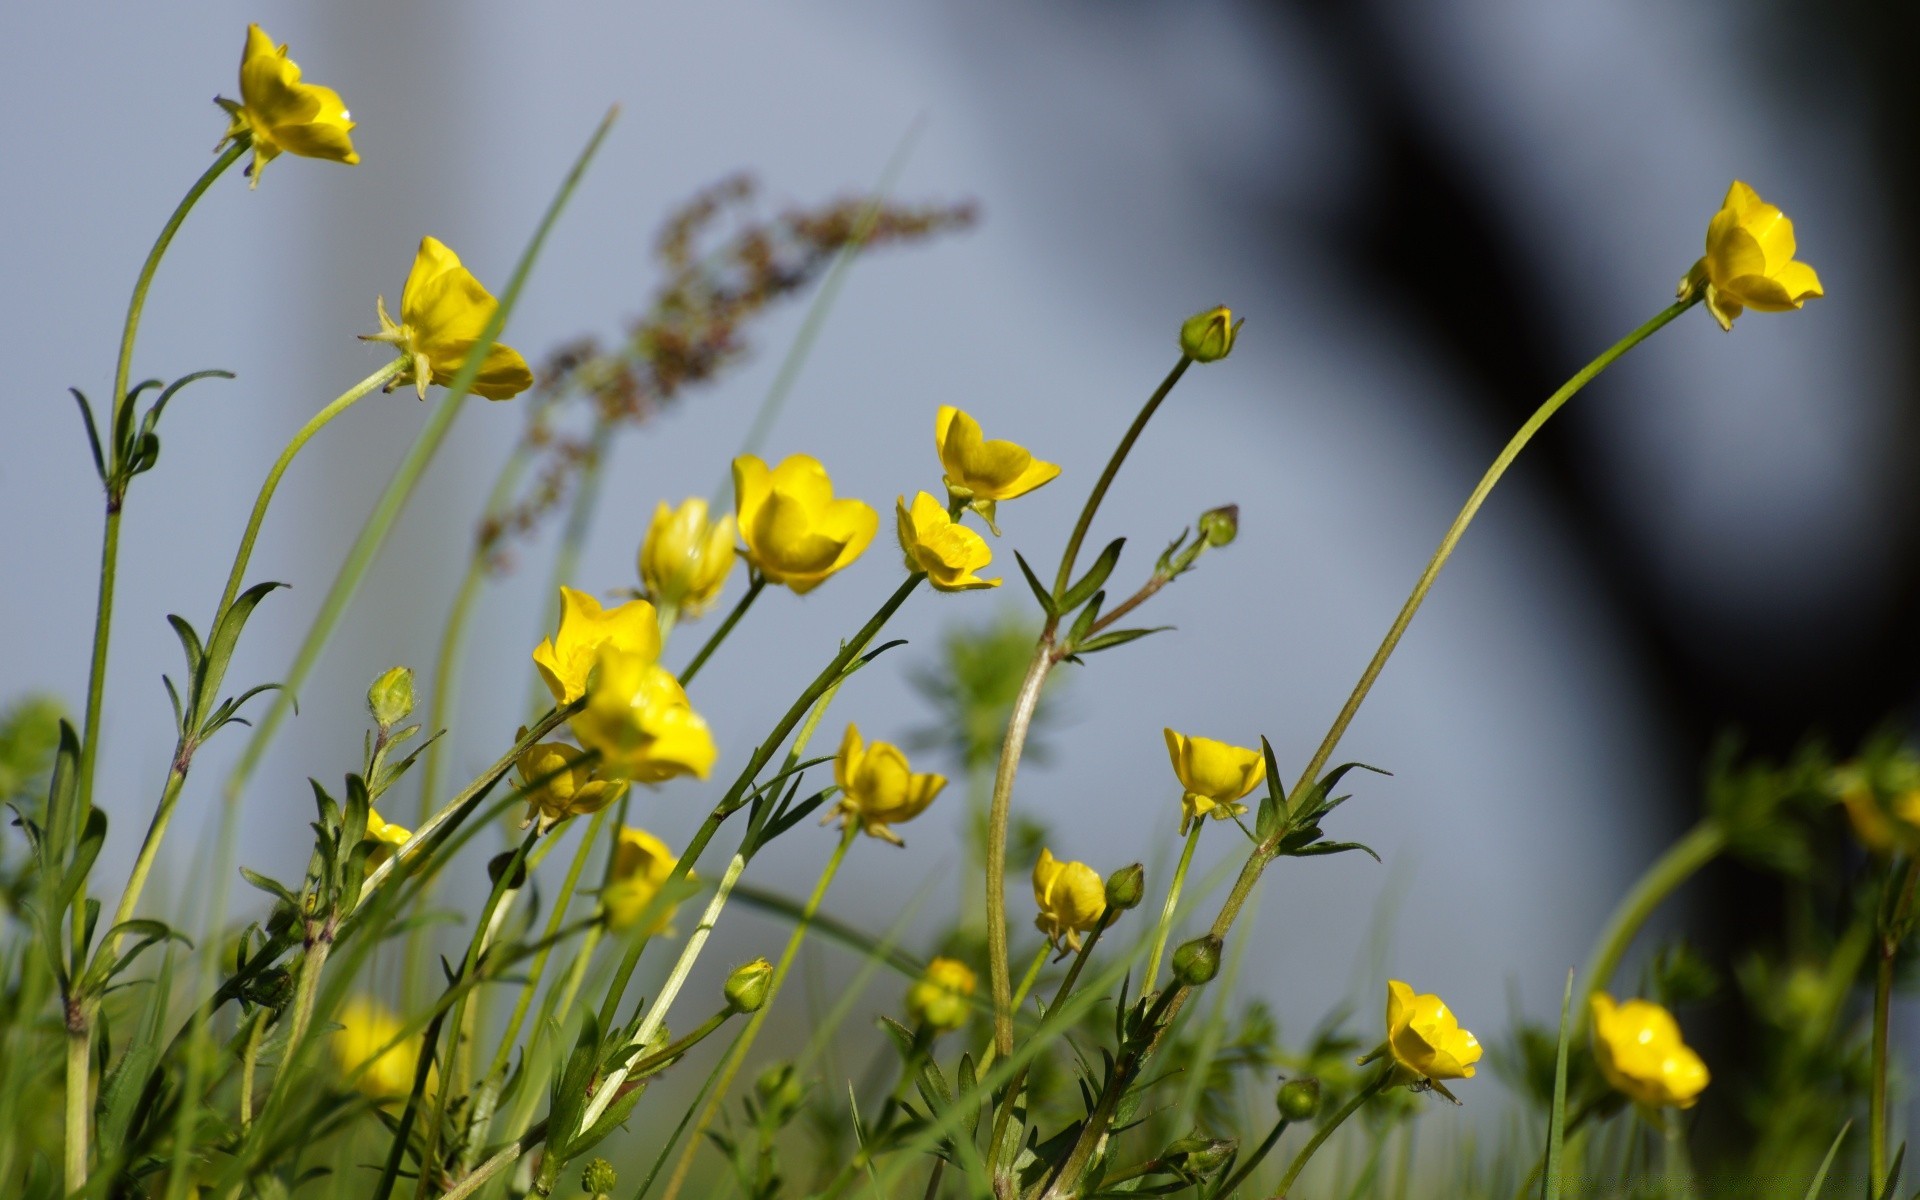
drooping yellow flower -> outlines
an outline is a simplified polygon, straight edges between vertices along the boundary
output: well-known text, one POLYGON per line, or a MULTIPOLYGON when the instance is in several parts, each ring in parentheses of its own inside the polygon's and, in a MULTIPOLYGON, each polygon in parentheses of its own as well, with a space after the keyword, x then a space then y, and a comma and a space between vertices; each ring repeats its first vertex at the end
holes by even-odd
POLYGON ((841 817, 843 829, 848 821, 857 824, 864 833, 898 845, 904 844, 890 826, 912 820, 929 806, 948 781, 939 774, 914 774, 905 755, 896 746, 881 741, 866 745, 855 725, 849 724, 834 761, 835 779, 842 793, 832 813, 841 817))
POLYGON ((954 501, 972 507, 998 532, 995 522, 997 501, 1019 497, 1053 480, 1060 472, 1059 466, 1036 459, 1026 448, 1010 441, 985 439, 980 424, 968 414, 952 406, 941 406, 936 413, 936 446, 945 474, 945 482, 954 501))
MULTIPOLYGON (((381 295, 376 302, 381 331, 361 339, 391 344, 408 360, 408 366, 388 384, 387 390, 412 381, 422 401, 429 382, 449 387, 497 310, 497 301, 462 264, 456 254, 434 237, 424 237, 402 292, 400 322, 392 321, 381 295)), ((490 346, 469 390, 491 400, 506 400, 532 386, 533 376, 521 353, 497 341, 490 346)))
MULTIPOLYGON (((564 742, 537 743, 527 748, 516 760, 522 786, 529 789, 526 796, 529 804, 527 824, 538 818, 542 832, 567 817, 596 813, 624 794, 627 785, 624 781, 602 779, 597 776, 597 763, 588 759, 585 752, 564 742)), ((525 736, 524 727, 517 736, 525 736)))
MULTIPOLYGON (((342 1027, 331 1038, 331 1050, 338 1069, 345 1075, 367 1064, 353 1083, 363 1094, 385 1101, 410 1095, 418 1065, 421 1043, 418 1034, 404 1039, 382 1052, 405 1028, 399 1018, 379 1002, 363 996, 347 1000, 335 1018, 342 1027)), ((428 1092, 437 1089, 437 1070, 429 1067, 428 1092)))
POLYGON ((644 600, 632 600, 608 611, 592 595, 562 586, 560 622, 555 637, 543 641, 533 652, 533 659, 557 704, 571 703, 586 693, 589 677, 603 647, 635 653, 650 661, 657 659, 662 648, 656 609, 644 600))
POLYGON ((249 25, 239 77, 241 99, 237 102, 217 97, 216 101, 229 115, 231 123, 221 143, 242 137, 250 137, 253 156, 248 172, 255 187, 265 164, 283 152, 351 164, 360 162, 349 136, 355 125, 338 92, 326 87, 302 82, 300 67, 287 57, 287 46, 276 44, 258 25, 249 25))
POLYGON ((369 810, 366 829, 366 840, 374 844, 367 861, 367 867, 370 871, 385 862, 412 837, 412 831, 381 819, 379 813, 369 810))
POLYGON ((656 783, 687 774, 706 779, 718 755, 706 722, 692 707, 676 678, 648 655, 608 645, 601 648, 587 705, 571 719, 571 727, 583 746, 600 752, 600 773, 607 778, 656 783))
POLYGON ((1266 776, 1263 751, 1233 745, 1203 737, 1191 737, 1165 727, 1164 736, 1174 772, 1184 789, 1182 833, 1195 821, 1210 813, 1217 820, 1243 814, 1247 807, 1237 801, 1249 794, 1266 776))
POLYGON ((867 548, 877 530, 878 516, 872 507, 857 499, 834 497, 831 479, 823 466, 813 457, 796 453, 770 469, 758 456, 744 455, 734 459, 733 471, 739 527, 749 563, 770 582, 787 586, 799 595, 810 591, 834 573, 851 564, 867 548))
POLYGON ((953 958, 936 957, 928 965, 922 976, 910 986, 906 996, 906 1009, 911 1019, 935 1033, 958 1029, 967 1024, 971 1007, 969 1002, 977 987, 977 975, 965 964, 953 958))
POLYGON ((1039 912, 1035 924, 1056 946, 1064 950, 1078 950, 1081 945, 1081 935, 1094 929, 1101 921, 1106 911, 1105 886, 1099 873, 1082 862, 1057 860, 1048 849, 1044 848, 1033 872, 1033 887, 1039 912))
POLYGON ((1823 296, 1823 289, 1813 267, 1795 260, 1796 244, 1792 223, 1777 206, 1766 204, 1748 184, 1734 180, 1719 211, 1711 218, 1705 240, 1705 254, 1680 283, 1679 294, 1684 300, 1704 290, 1705 305, 1724 331, 1749 307, 1762 312, 1779 312, 1802 308, 1805 300, 1823 296))
POLYGON ((656 605, 674 608, 682 617, 696 617, 714 604, 735 561, 735 524, 731 513, 710 521, 706 500, 695 497, 687 499, 675 510, 659 502, 639 554, 638 569, 648 596, 656 605))
POLYGON ((1386 1014, 1388 1050, 1406 1083, 1429 1084, 1451 1099, 1441 1080, 1472 1077, 1483 1050, 1472 1033, 1462 1028, 1449 1007, 1436 994, 1415 994, 1407 983, 1394 979, 1388 983, 1386 1014))
MULTIPOLYGON (((658 837, 641 829, 626 827, 620 831, 614 852, 611 881, 601 894, 602 909, 611 928, 623 931, 634 926, 659 894, 678 858, 658 837)), ((652 915, 646 932, 650 935, 665 931, 671 921, 674 905, 662 903, 652 915)))
POLYGON ((991 563, 992 552, 981 536, 950 518, 946 507, 928 493, 920 491, 910 509, 903 495, 896 503, 898 539, 910 573, 925 573, 933 587, 944 592, 999 587, 1001 579, 980 579, 976 572, 991 563))
POLYGON ((1602 1073, 1611 1086, 1638 1104, 1649 1107, 1691 1107, 1709 1082, 1709 1072, 1700 1057, 1683 1042, 1678 1024, 1669 1011, 1656 1003, 1633 998, 1617 1005, 1609 995, 1597 992, 1591 999, 1593 1053, 1602 1073))

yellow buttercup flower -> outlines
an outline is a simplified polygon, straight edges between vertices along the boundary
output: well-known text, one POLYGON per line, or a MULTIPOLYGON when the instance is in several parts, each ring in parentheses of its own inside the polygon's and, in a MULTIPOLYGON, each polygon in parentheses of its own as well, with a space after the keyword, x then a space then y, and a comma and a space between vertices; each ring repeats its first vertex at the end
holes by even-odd
POLYGON ((965 963, 946 957, 936 957, 927 966, 921 978, 911 985, 906 996, 906 1009, 912 1019, 934 1033, 958 1029, 966 1025, 971 1012, 970 999, 977 989, 977 975, 965 963))
POLYGON ((648 655, 608 645, 601 649, 595 670, 594 684, 584 709, 571 719, 571 727, 583 746, 600 752, 602 776, 656 783, 687 774, 706 779, 718 755, 705 720, 693 709, 677 679, 648 655))
POLYGON ((744 455, 734 459, 733 469, 739 529, 750 565, 772 583, 786 585, 799 595, 810 591, 834 573, 851 564, 867 548, 877 530, 878 516, 872 507, 856 499, 834 497, 831 479, 823 466, 813 457, 796 453, 770 469, 758 456, 744 455))
MULTIPOLYGON (((658 894, 670 875, 679 856, 652 833, 626 826, 620 831, 614 852, 611 881, 601 894, 602 909, 609 925, 616 930, 625 930, 635 925, 658 894)), ((664 932, 672 919, 674 904, 662 904, 653 915, 646 932, 650 935, 664 932)))
POLYGON ((216 97, 216 102, 229 114, 231 124, 221 143, 247 136, 254 154, 248 172, 255 187, 265 164, 283 152, 355 165, 360 161, 348 135, 355 125, 338 92, 326 87, 302 82, 300 67, 287 57, 287 46, 276 44, 257 24, 249 26, 240 72, 240 102, 216 97))
POLYGON ((735 561, 735 525, 731 513, 710 521, 707 501, 693 496, 674 510, 659 502, 639 554, 638 570, 647 593, 654 604, 672 608, 685 617, 697 617, 715 602, 735 561))
POLYGON ((929 493, 918 492, 910 509, 904 497, 897 500, 897 526, 899 542, 910 573, 925 573, 936 590, 953 591, 999 587, 1001 579, 980 579, 976 572, 991 563, 992 554, 983 537, 951 519, 946 508, 929 493))
POLYGON ((941 774, 914 774, 905 755, 894 745, 880 741, 866 746, 856 726, 850 723, 834 761, 835 779, 842 793, 829 819, 838 814, 843 824, 854 823, 865 833, 899 846, 903 843, 890 826, 912 820, 925 810, 948 782, 941 774))
POLYGON ((1086 864, 1075 861, 1062 862, 1044 848, 1033 872, 1033 887, 1039 912, 1035 924, 1061 951, 1080 949, 1081 935, 1098 927, 1106 911, 1105 886, 1099 873, 1086 864))
POLYGON ((1638 1104, 1649 1107, 1691 1107, 1709 1082, 1709 1072, 1700 1057, 1683 1042, 1678 1024, 1667 1008, 1648 1001, 1633 998, 1617 1005, 1606 993, 1596 993, 1590 999, 1594 1056, 1608 1084, 1638 1104))
POLYGON ((570 704, 586 693, 589 676, 603 647, 639 654, 649 661, 657 659, 662 649, 656 609, 644 600, 630 601, 608 611, 594 596, 562 586, 560 622, 555 636, 542 642, 533 652, 533 659, 557 704, 570 704))
POLYGON ((412 837, 412 831, 382 819, 377 812, 369 810, 366 829, 366 840, 374 844, 367 862, 369 872, 386 861, 412 837))
POLYGON ((1167 728, 1163 731, 1174 773, 1185 790, 1182 800, 1183 814, 1181 830, 1184 835, 1193 822, 1210 813, 1215 820, 1237 816, 1248 810, 1237 801, 1249 794, 1265 777, 1264 754, 1258 749, 1240 747, 1204 737, 1191 737, 1167 728))
POLYGON ((1859 842, 1871 852, 1884 857, 1903 850, 1920 850, 1920 774, 1912 757, 1902 756, 1870 766, 1856 761, 1834 769, 1828 786, 1838 797, 1859 842))
POLYGON ((1389 984, 1386 1010, 1387 1048, 1405 1082, 1431 1086, 1451 1099, 1441 1080, 1472 1077, 1483 1050, 1472 1033, 1462 1028, 1449 1007, 1436 994, 1415 994, 1407 983, 1394 979, 1389 984))
POLYGON ((1054 479, 1060 472, 1059 466, 1036 459, 1026 448, 1010 441, 985 439, 979 423, 967 413, 950 406, 941 406, 936 413, 936 445, 950 495, 955 502, 970 506, 994 528, 997 502, 1026 494, 1054 479))
POLYGON ((1748 308, 1770 313, 1802 308, 1805 300, 1823 296, 1823 289, 1813 267, 1795 260, 1796 244, 1792 223, 1778 207, 1765 203, 1749 185, 1737 180, 1732 183, 1721 208, 1710 221, 1705 241, 1705 254, 1682 281, 1678 292, 1684 300, 1704 291, 1705 305, 1724 331, 1748 308))
MULTIPOLYGON (((526 824, 538 817, 542 833, 567 817, 596 813, 620 797, 627 790, 625 781, 597 778, 597 763, 589 760, 585 752, 562 742, 544 742, 528 747, 516 760, 522 786, 530 789, 526 796, 529 806, 526 824)), ((524 727, 517 736, 525 736, 524 727)))
MULTIPOLYGON (((387 385, 387 390, 412 381, 422 401, 429 382, 449 387, 497 309, 497 301, 462 264, 456 254, 435 238, 424 237, 402 292, 400 322, 391 320, 382 295, 376 300, 380 331, 361 339, 394 345, 409 365, 387 385)), ((491 345, 470 387, 472 393, 493 400, 506 400, 532 386, 534 377, 522 355, 511 347, 497 341, 491 345)))
MULTIPOLYGON (((348 999, 334 1019, 342 1026, 331 1038, 331 1051, 340 1072, 349 1073, 366 1065, 354 1081, 354 1087, 372 1098, 390 1100, 407 1096, 411 1092, 419 1060, 421 1041, 418 1035, 404 1039, 382 1052, 405 1028, 399 1018, 380 1003, 364 996, 348 999)), ((428 1091, 437 1089, 437 1069, 429 1067, 428 1091)))

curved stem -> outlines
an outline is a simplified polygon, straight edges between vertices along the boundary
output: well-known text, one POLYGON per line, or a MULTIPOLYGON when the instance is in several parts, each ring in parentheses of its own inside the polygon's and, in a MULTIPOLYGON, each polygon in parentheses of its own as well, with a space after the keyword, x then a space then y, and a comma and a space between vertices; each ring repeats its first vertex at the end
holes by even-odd
POLYGON ((1681 838, 1650 866, 1618 904, 1594 946, 1582 976, 1582 1003, 1574 1019, 1575 1039, 1585 1029, 1591 1005, 1586 1000, 1606 988, 1622 957, 1647 919, 1678 888, 1726 848, 1726 833, 1716 821, 1706 818, 1681 838))
POLYGON ((736 1039, 718 1078, 698 1116, 665 1190, 662 1200, 674 1200, 684 1183, 703 1140, 702 1135, 717 1113, 769 1014, 828 889, 859 831, 858 822, 848 821, 840 839, 822 872, 775 966, 766 997, 741 1036, 736 1039))
POLYGON ((1142 990, 1143 995, 1153 990, 1185 878, 1188 872, 1206 817, 1197 817, 1186 839, 1182 854, 1172 880, 1156 931, 1142 990))
POLYGON ((1369 1100, 1383 1090, 1392 1077, 1394 1069, 1390 1066, 1383 1070, 1345 1105, 1322 1124, 1292 1162, 1271 1200, 1283 1200, 1301 1172, 1321 1146, 1340 1126, 1369 1100))
POLYGON ((767 585, 765 577, 755 573, 752 577, 748 589, 698 651, 679 676, 683 688, 690 682, 740 621, 767 585))
POLYGON ((1010 814, 1013 783, 1043 685, 1052 665, 1052 636, 1058 622, 1050 619, 1043 629, 1035 654, 1013 704, 996 772, 989 815, 986 874, 987 942, 994 1000, 995 1054, 1004 1060, 1013 1053, 1013 1016, 1005 897, 1006 835, 1010 814))
POLYGON ((1141 409, 1111 456, 1082 510, 1066 546, 1056 578, 1054 593, 1056 598, 1064 595, 1068 589, 1078 553, 1100 506, 1118 471, 1151 418, 1194 360, 1184 354, 1141 409))

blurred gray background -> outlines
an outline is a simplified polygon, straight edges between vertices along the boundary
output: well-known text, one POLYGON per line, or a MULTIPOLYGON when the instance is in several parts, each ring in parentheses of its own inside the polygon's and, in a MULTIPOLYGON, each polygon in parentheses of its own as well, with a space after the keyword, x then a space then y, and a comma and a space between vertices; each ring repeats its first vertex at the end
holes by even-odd
MULTIPOLYGON (((420 235, 436 234, 497 290, 564 169, 610 101, 625 114, 549 244, 506 335, 532 359, 577 333, 611 335, 646 302, 657 221, 696 188, 745 167, 775 203, 813 203, 869 185, 916 117, 927 122, 895 195, 981 202, 977 230, 859 262, 767 449, 822 457, 842 490, 888 510, 896 493, 938 488, 932 412, 953 403, 1066 467, 1060 483, 1002 510, 1004 592, 917 598, 896 625, 914 644, 847 688, 831 721, 894 737, 927 719, 901 668, 929 659, 939 630, 1024 600, 1010 551, 1050 562, 1113 440, 1173 360, 1177 321, 1221 301, 1248 320, 1232 359, 1190 373, 1122 476, 1095 533, 1133 535, 1126 579, 1202 508, 1237 501, 1243 538, 1154 602, 1150 619, 1180 628, 1075 671, 1051 763, 1022 773, 1018 804, 1053 824, 1055 852, 1103 866, 1172 856, 1177 817, 1161 726, 1247 743, 1267 733, 1290 779, 1317 741, 1462 497, 1514 425, 1561 379, 1668 301, 1731 177, 1786 208, 1830 295, 1795 316, 1748 315, 1729 337, 1694 312, 1585 393, 1494 496, 1341 751, 1385 768, 1333 822, 1386 858, 1309 861, 1273 873, 1246 978, 1297 1032, 1358 985, 1370 1011, 1385 971, 1446 996, 1471 1028, 1504 1026, 1511 995, 1544 1016, 1620 889, 1692 815, 1702 750, 1724 728, 1776 751, 1818 726, 1845 742, 1910 699, 1916 581, 1907 228, 1913 104, 1890 58, 1898 30, 1869 7, 1460 2, 1451 4, 560 4, 9 6, 0 14, 0 105, 13 114, 0 184, 0 322, 11 349, 0 427, 0 693, 48 689, 80 708, 94 596, 100 504, 67 386, 104 400, 127 289, 153 234, 220 136, 247 20, 257 20, 353 109, 358 168, 283 157, 253 193, 233 174, 194 213, 154 286, 134 377, 226 366, 239 379, 190 389, 167 414, 161 467, 136 483, 128 510, 98 799, 115 821, 101 879, 121 878, 160 785, 173 733, 158 675, 179 666, 166 612, 206 621, 261 474, 311 411, 375 366, 373 296, 396 298, 420 235), (1386 905, 1391 950, 1368 962, 1367 926, 1386 905)), ((294 874, 307 846, 308 785, 356 767, 366 681, 397 661, 427 671, 483 492, 522 424, 517 406, 473 403, 434 466, 247 799, 241 860, 294 874)), ((302 455, 270 514, 249 578, 291 582, 259 610, 230 678, 278 678, 370 504, 428 411, 404 393, 367 401, 302 455)), ((793 305, 762 327, 748 367, 621 443, 577 586, 602 593, 634 584, 633 554, 655 501, 709 492, 738 443, 802 315, 793 305)), ((900 576, 886 521, 874 553, 810 597, 770 594, 695 690, 723 748, 722 773, 900 576)), ((451 747, 456 779, 496 756, 521 716, 551 539, 480 604, 451 747)), ((926 929, 959 886, 958 797, 908 828, 906 850, 861 843, 827 908, 875 924, 927 886, 926 929)), ((218 785, 243 742, 243 730, 204 751, 189 784, 162 886, 201 894, 218 785)), ((683 781, 643 797, 639 821, 680 845, 717 790, 683 781)), ((809 828, 769 853, 762 881, 796 891, 815 876, 832 836, 809 828)), ((782 927, 743 912, 725 922, 712 969, 776 948, 782 927)), ((1699 908, 1708 934, 1738 925, 1737 875, 1699 908)), ((1226 827, 1202 841, 1203 866, 1240 853, 1226 827)))

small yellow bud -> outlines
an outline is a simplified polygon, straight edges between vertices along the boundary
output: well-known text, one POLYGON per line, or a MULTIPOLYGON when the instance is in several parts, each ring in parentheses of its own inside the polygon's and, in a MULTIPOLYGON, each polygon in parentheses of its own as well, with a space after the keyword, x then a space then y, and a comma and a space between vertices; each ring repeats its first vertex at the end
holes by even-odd
POLYGON ((384 730, 389 729, 407 718, 415 706, 413 675, 409 667, 397 666, 385 672, 374 681, 367 694, 367 702, 374 721, 384 730))
POLYGON ((757 958, 735 969, 724 984, 724 995, 730 1008, 737 1013, 748 1014, 758 1011, 766 1002, 770 991, 773 971, 770 963, 765 958, 757 958))
POLYGON ((734 520, 730 513, 710 521, 706 500, 692 496, 672 510, 663 501, 657 507, 639 554, 638 567, 643 586, 654 604, 675 609, 682 617, 697 617, 715 603, 734 564, 734 520))
POLYGON ((1609 1084, 1637 1104, 1651 1108, 1690 1108, 1709 1082, 1709 1072, 1697 1053, 1684 1043, 1677 1022, 1665 1007, 1637 998, 1616 1004, 1610 996, 1597 992, 1591 1000, 1594 1057, 1609 1084))
POLYGON ((970 1013, 970 999, 977 989, 977 975, 965 964, 952 958, 936 957, 928 965, 922 977, 909 988, 906 998, 906 1010, 914 1020, 935 1033, 959 1029, 967 1023, 970 1013))
POLYGON ((1240 323, 1235 321, 1231 310, 1223 305, 1188 317, 1181 327, 1179 341, 1183 354, 1197 362, 1208 363, 1225 358, 1232 350, 1240 323))

